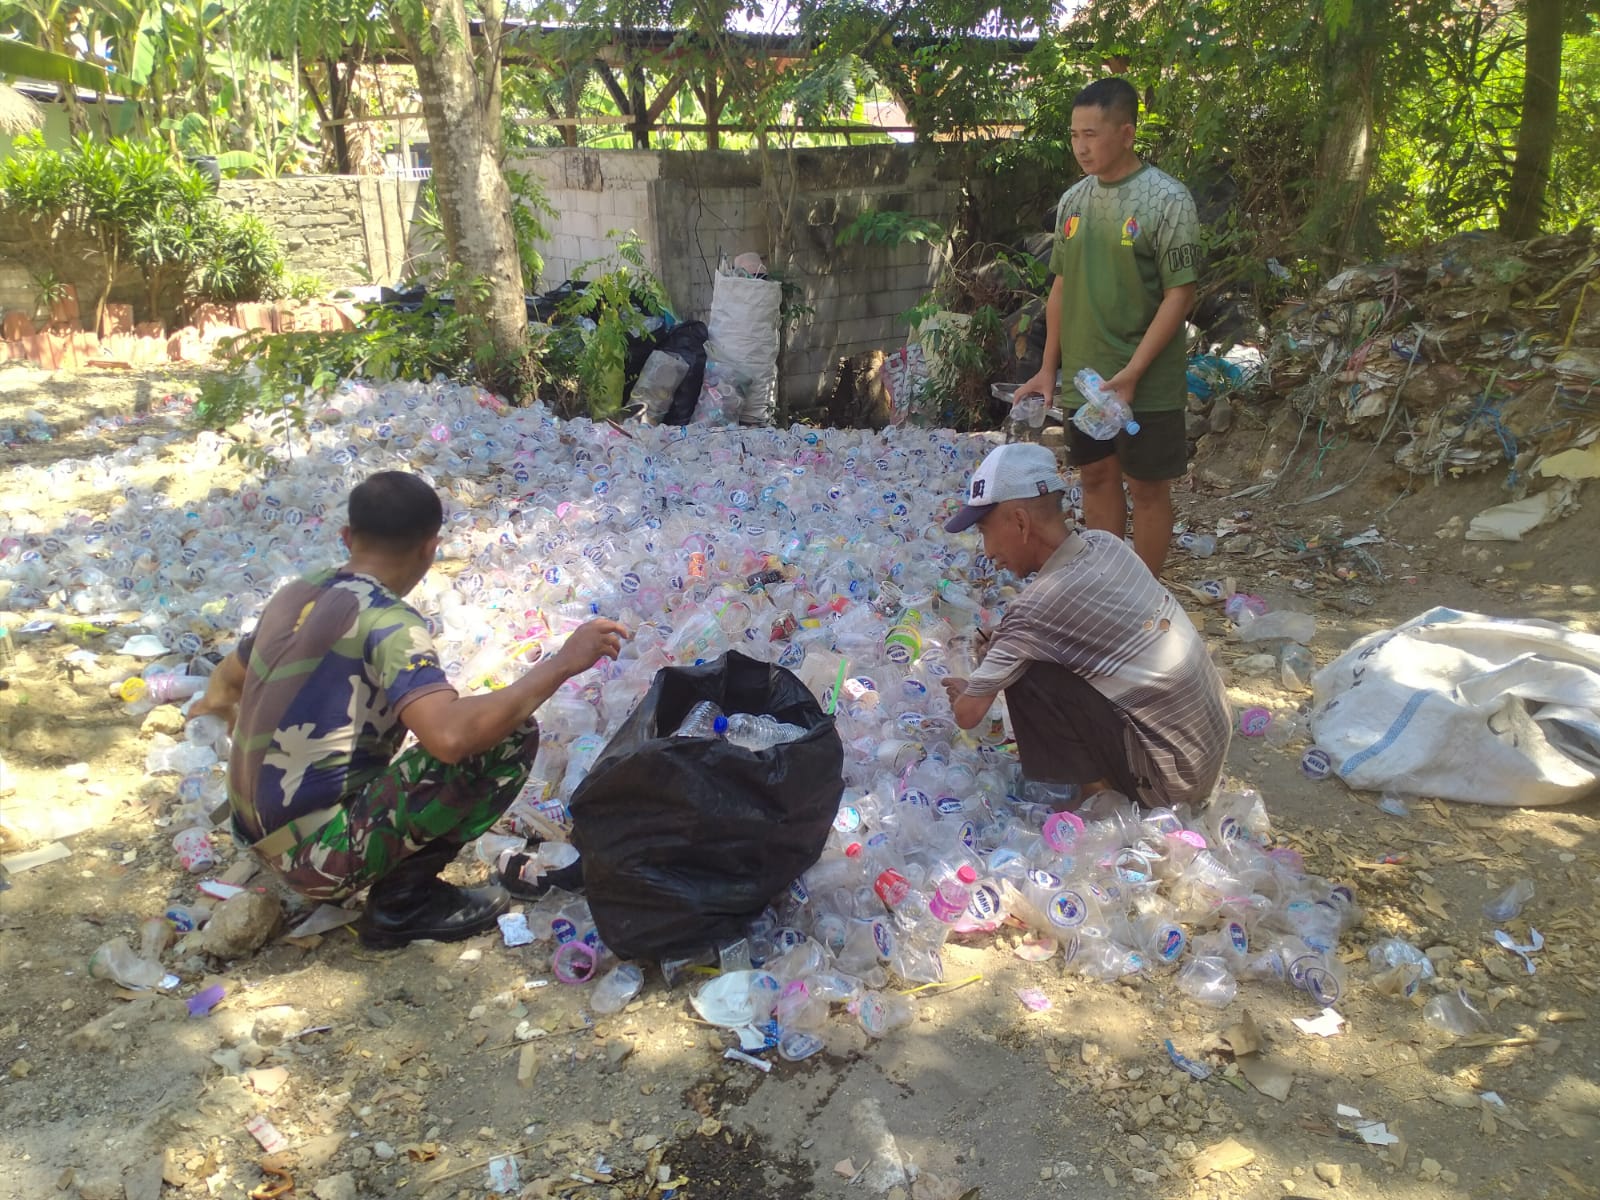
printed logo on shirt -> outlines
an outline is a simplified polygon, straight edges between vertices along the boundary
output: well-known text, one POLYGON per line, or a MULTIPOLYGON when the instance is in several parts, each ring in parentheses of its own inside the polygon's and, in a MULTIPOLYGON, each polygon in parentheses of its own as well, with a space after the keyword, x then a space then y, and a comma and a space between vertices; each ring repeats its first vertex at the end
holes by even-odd
POLYGON ((1125 246, 1132 246, 1140 233, 1140 227, 1135 217, 1130 216, 1123 222, 1121 244, 1125 246))
POLYGON ((1170 272, 1189 269, 1195 266, 1198 247, 1193 243, 1187 243, 1169 250, 1165 257, 1166 269, 1170 272))
POLYGON ((1063 239, 1070 240, 1077 234, 1081 224, 1081 215, 1075 212, 1066 217, 1063 223, 1061 232, 1063 239))

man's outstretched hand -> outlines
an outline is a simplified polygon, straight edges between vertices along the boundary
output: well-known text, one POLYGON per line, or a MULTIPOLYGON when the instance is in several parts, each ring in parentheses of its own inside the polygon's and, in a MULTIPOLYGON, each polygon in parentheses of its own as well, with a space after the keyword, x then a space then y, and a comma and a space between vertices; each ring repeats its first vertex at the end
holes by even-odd
POLYGON ((590 669, 602 658, 616 659, 619 655, 623 641, 632 639, 631 631, 617 621, 598 617, 578 627, 568 638, 556 655, 556 660, 564 674, 569 678, 590 669))

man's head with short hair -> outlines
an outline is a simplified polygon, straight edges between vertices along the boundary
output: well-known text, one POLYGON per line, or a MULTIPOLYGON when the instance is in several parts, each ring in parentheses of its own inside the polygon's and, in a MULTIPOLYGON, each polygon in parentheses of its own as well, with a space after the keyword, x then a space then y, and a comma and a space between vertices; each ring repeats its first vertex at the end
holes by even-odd
POLYGON ((1097 176, 1105 185, 1116 183, 1136 171, 1139 163, 1133 149, 1139 104, 1137 92, 1126 79, 1114 76, 1098 80, 1080 91, 1073 101, 1070 131, 1074 155, 1085 174, 1097 176))
POLYGON ((1139 106, 1139 98, 1136 90, 1124 77, 1110 76, 1096 81, 1083 88, 1074 98, 1071 108, 1099 108, 1118 125, 1137 126, 1139 106))
POLYGON ((382 553, 404 552, 420 547, 438 534, 443 522, 442 504, 435 490, 418 476, 403 471, 383 471, 370 476, 351 491, 348 501, 348 527, 351 540, 365 548, 382 553))

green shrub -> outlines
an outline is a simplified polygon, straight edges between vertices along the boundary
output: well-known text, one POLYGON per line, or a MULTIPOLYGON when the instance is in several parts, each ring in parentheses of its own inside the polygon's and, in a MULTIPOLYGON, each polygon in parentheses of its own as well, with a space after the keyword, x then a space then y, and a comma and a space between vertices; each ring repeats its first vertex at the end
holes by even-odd
POLYGON ((272 232, 257 217, 227 213, 217 202, 207 179, 191 166, 174 158, 158 145, 115 139, 105 143, 81 136, 64 151, 49 149, 38 135, 18 139, 11 157, 0 160, 0 207, 32 223, 39 233, 29 266, 62 275, 92 247, 100 281, 95 315, 98 320, 119 268, 132 261, 144 275, 147 318, 156 319, 164 308, 206 301, 229 302, 261 299, 271 294, 283 273, 282 251, 272 232))

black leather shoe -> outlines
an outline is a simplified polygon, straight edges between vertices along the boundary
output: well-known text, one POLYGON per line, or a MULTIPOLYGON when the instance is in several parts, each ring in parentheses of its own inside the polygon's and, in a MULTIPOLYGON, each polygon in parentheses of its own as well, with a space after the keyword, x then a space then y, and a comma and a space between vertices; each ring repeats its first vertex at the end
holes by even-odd
POLYGON ((560 868, 542 873, 531 879, 523 878, 522 871, 533 859, 533 854, 515 854, 507 858, 503 871, 497 873, 497 882, 514 898, 520 900, 537 900, 554 888, 577 893, 583 891, 582 859, 560 868))
POLYGON ((375 883, 370 890, 364 911, 356 924, 361 945, 374 949, 398 948, 420 939, 449 942, 462 940, 494 927, 499 916, 507 911, 511 898, 498 886, 459 888, 435 876, 438 864, 425 860, 421 862, 403 861, 395 870, 375 883))

